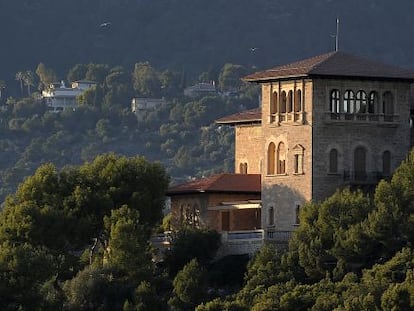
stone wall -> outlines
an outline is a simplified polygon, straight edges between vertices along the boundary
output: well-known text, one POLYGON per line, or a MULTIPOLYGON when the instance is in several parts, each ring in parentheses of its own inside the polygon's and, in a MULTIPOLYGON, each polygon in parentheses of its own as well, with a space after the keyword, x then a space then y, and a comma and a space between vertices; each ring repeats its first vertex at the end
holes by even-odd
POLYGON ((313 130, 313 199, 319 201, 332 194, 338 188, 352 184, 352 172, 354 172, 354 153, 357 146, 366 149, 366 170, 369 175, 366 183, 374 183, 376 174, 379 178, 383 169, 382 155, 384 151, 391 151, 391 171, 395 170, 406 156, 410 148, 409 101, 409 84, 402 82, 355 80, 318 79, 314 81, 314 92, 313 105, 314 109, 313 130), (332 89, 338 89, 342 95, 347 90, 357 91, 362 90, 368 94, 372 91, 377 91, 379 95, 379 107, 376 108, 371 121, 370 114, 362 115, 360 120, 355 117, 351 120, 332 120, 330 113, 330 93, 332 89), (381 113, 382 109, 382 102, 381 95, 387 91, 391 91, 394 96, 394 116, 391 122, 385 122, 381 113), (332 174, 328 171, 329 153, 332 148, 338 149, 338 174, 332 174))
POLYGON ((235 125, 235 168, 234 172, 240 173, 240 163, 247 163, 247 174, 261 174, 262 170, 263 154, 263 138, 262 129, 260 124, 253 124, 249 125, 235 125))
POLYGON ((320 201, 331 195, 339 188, 354 184, 352 175, 356 170, 354 156, 356 148, 363 148, 366 153, 366 170, 368 177, 363 183, 372 184, 374 180, 369 178, 381 175, 383 168, 383 153, 388 150, 391 154, 391 171, 395 170, 408 153, 410 147, 409 102, 409 83, 404 82, 340 79, 304 79, 298 80, 278 81, 262 85, 262 131, 263 135, 262 196, 262 228, 270 230, 290 231, 295 229, 297 209, 307 201, 320 201), (336 116, 330 113, 330 94, 333 89, 339 89, 341 96, 340 104, 342 105, 344 92, 351 89, 355 94, 360 90, 364 90, 367 95, 372 91, 377 91, 379 95, 378 105, 374 114, 350 114, 340 113, 336 116), (295 95, 297 90, 301 91, 301 111, 282 111, 278 108, 270 108, 275 102, 273 93, 290 92, 295 95), (285 172, 279 175, 277 171, 269 173, 269 145, 274 142, 276 149, 280 141, 284 143, 286 154, 285 172), (388 121, 382 113, 382 94, 390 90, 394 99, 394 114, 388 121), (336 173, 329 172, 329 151, 334 148, 338 151, 338 169, 336 173), (303 147, 303 172, 295 172, 295 155, 299 149, 303 147))
POLYGON ((293 81, 282 81, 263 85, 262 90, 262 125, 264 140, 264 156, 265 154, 262 182, 262 227, 270 230, 274 229, 282 231, 291 231, 295 229, 297 225, 296 216, 298 206, 302 206, 307 201, 312 200, 312 127, 310 122, 312 114, 312 82, 308 80, 297 80, 293 81), (279 95, 282 90, 287 91, 292 90, 294 94, 298 89, 301 90, 301 103, 300 116, 302 117, 297 120, 289 113, 272 116, 270 106, 272 99, 272 93, 276 91, 279 95), (284 143, 286 153, 285 174, 268 174, 269 158, 267 153, 270 143, 275 143, 276 149, 280 142, 284 143), (295 174, 295 158, 296 150, 303 148, 303 162, 301 172, 295 174), (281 117, 292 117, 290 120, 286 119, 281 122, 281 117), (273 208, 273 219, 268 218, 272 216, 270 213, 270 208, 273 208))

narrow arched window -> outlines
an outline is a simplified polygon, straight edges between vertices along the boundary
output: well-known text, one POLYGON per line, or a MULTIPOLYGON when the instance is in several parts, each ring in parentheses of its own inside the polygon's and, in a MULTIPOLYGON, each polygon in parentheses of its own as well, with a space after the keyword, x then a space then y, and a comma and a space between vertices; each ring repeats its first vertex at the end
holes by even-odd
POLYGON ((292 90, 290 90, 288 91, 287 102, 287 112, 292 112, 293 110, 293 94, 292 90))
POLYGON ((300 89, 296 90, 295 98, 294 103, 294 110, 295 112, 299 112, 302 111, 302 93, 300 89))
POLYGON ((242 174, 243 174, 243 163, 240 163, 239 166, 239 173, 242 174))
POLYGON ((365 92, 361 90, 359 91, 358 91, 356 95, 355 108, 355 112, 358 113, 366 113, 367 109, 367 97, 365 92))
POLYGON ((337 149, 331 149, 329 155, 329 172, 332 173, 337 173, 338 171, 338 153, 337 149))
POLYGON ((295 209, 295 225, 299 225, 300 223, 300 210, 301 206, 298 204, 296 204, 295 209))
POLYGON ((350 90, 347 90, 344 94, 343 107, 343 111, 346 113, 354 113, 354 92, 350 90))
POLYGON ((369 93, 368 109, 368 113, 372 114, 379 109, 378 108, 378 93, 374 91, 373 91, 369 93))
POLYGON ((286 92, 284 91, 282 91, 280 97, 280 110, 279 108, 280 113, 286 113, 287 109, 287 99, 286 92))
POLYGON ((270 110, 270 114, 274 114, 277 113, 278 99, 278 94, 277 92, 273 92, 271 100, 270 110))
POLYGON ((302 170, 303 164, 303 155, 299 154, 295 154, 294 157, 294 173, 296 174, 300 174, 304 171, 302 170))
POLYGON ((274 224, 274 207, 269 207, 268 212, 268 224, 269 226, 273 226, 274 224))
POLYGON ((330 98, 330 108, 331 112, 335 113, 339 113, 340 111, 340 91, 336 89, 335 89, 331 91, 330 98))
POLYGON ((285 174, 286 170, 286 155, 285 146, 283 142, 280 142, 277 149, 277 174, 285 174))
POLYGON ((184 217, 184 221, 186 225, 193 226, 194 224, 194 211, 193 207, 192 207, 188 204, 185 209, 184 217))
POLYGON ((391 175, 391 155, 390 151, 384 151, 382 157, 382 172, 383 176, 387 177, 391 175))
POLYGON ((200 228, 200 209, 198 205, 199 204, 194 204, 193 208, 194 210, 194 225, 192 225, 196 228, 200 228))
POLYGON ((362 181, 366 179, 367 178, 366 165, 366 149, 360 146, 355 149, 354 154, 354 174, 355 180, 359 180, 362 181))
POLYGON ((267 154, 268 160, 267 173, 270 175, 274 175, 275 173, 275 154, 276 150, 275 145, 273 142, 269 144, 268 149, 268 156, 267 154))
POLYGON ((246 162, 242 163, 240 163, 239 168, 239 173, 242 174, 247 174, 247 172, 248 166, 246 162))

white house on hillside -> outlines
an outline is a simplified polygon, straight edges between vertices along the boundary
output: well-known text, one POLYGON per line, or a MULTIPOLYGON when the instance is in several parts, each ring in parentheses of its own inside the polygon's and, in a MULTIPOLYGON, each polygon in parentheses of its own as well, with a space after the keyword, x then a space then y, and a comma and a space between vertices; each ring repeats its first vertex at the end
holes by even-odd
POLYGON ((52 112, 59 112, 69 108, 69 109, 73 109, 77 104, 77 96, 86 90, 96 85, 96 83, 91 81, 76 81, 72 83, 71 87, 66 87, 64 80, 59 83, 54 83, 50 84, 48 88, 42 91, 42 97, 48 107, 48 110, 52 112))
POLYGON ((217 93, 217 92, 214 81, 210 82, 212 83, 208 83, 202 82, 204 83, 198 83, 192 86, 190 86, 184 89, 184 95, 190 97, 196 97, 200 96, 213 95, 217 93))
POLYGON ((155 110, 158 106, 166 104, 166 102, 164 98, 159 99, 157 98, 138 98, 136 97, 132 99, 131 104, 131 111, 137 116, 138 120, 143 120, 146 115, 150 112, 155 110))

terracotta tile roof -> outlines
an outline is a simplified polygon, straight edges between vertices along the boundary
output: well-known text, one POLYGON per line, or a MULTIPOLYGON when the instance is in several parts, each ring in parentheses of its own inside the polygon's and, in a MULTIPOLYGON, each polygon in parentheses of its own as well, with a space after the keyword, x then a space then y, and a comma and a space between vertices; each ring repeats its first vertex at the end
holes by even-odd
POLYGON ((255 82, 293 77, 316 76, 343 76, 348 77, 371 78, 392 79, 414 81, 414 71, 409 70, 394 66, 388 65, 370 60, 339 51, 316 56, 311 58, 277 67, 249 75, 243 78, 244 81, 255 82))
POLYGON ((209 177, 170 187, 167 192, 168 196, 174 195, 195 193, 212 192, 244 193, 261 193, 261 174, 237 174, 223 173, 221 174, 217 174, 209 177))
POLYGON ((262 112, 261 111, 261 107, 257 108, 240 112, 227 116, 221 118, 215 121, 218 124, 226 124, 247 123, 261 123, 262 112))

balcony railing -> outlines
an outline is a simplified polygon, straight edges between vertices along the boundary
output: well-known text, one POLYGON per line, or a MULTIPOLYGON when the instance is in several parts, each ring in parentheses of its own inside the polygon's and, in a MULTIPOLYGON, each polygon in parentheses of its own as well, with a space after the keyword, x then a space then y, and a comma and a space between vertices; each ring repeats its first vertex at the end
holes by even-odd
POLYGON ((252 255, 260 249, 263 244, 264 231, 260 229, 258 230, 232 231, 226 232, 221 232, 221 239, 222 245, 219 250, 217 256, 220 257, 228 255, 234 255, 247 254, 252 255))
POLYGON ((260 230, 252 230, 238 231, 234 231, 222 232, 221 234, 222 238, 222 242, 224 243, 232 241, 249 240, 262 240, 264 234, 263 230, 259 229, 260 230))
POLYGON ((170 231, 164 231, 166 232, 162 233, 151 236, 150 241, 151 244, 155 251, 155 260, 158 261, 162 260, 165 251, 170 249, 171 248, 172 240, 172 232, 170 231))
POLYGON ((266 233, 266 236, 267 240, 271 240, 272 241, 282 243, 286 243, 291 239, 292 235, 292 231, 281 231, 272 229, 268 229, 266 233))
POLYGON ((393 124, 399 122, 399 116, 397 115, 372 114, 370 113, 346 113, 342 112, 338 113, 334 112, 325 112, 325 121, 342 121, 346 122, 350 121, 359 122, 368 122, 389 123, 393 124))
POLYGON ((305 119, 304 114, 305 116, 304 112, 289 112, 285 113, 275 113, 270 115, 269 118, 269 122, 272 123, 278 123, 276 124, 283 123, 303 124, 303 123, 305 119))
MULTIPOLYGON (((290 239, 292 235, 292 231, 280 231, 272 229, 265 230, 261 229, 255 230, 231 231, 221 232, 221 246, 217 253, 217 257, 222 257, 228 255, 236 255, 247 254, 251 255, 257 252, 262 246, 265 240, 269 240, 273 242, 286 244, 290 239)), ((153 246, 158 252, 159 259, 162 257, 165 250, 169 249, 174 242, 171 232, 166 232, 162 234, 155 235, 151 237, 151 242, 153 246)))

